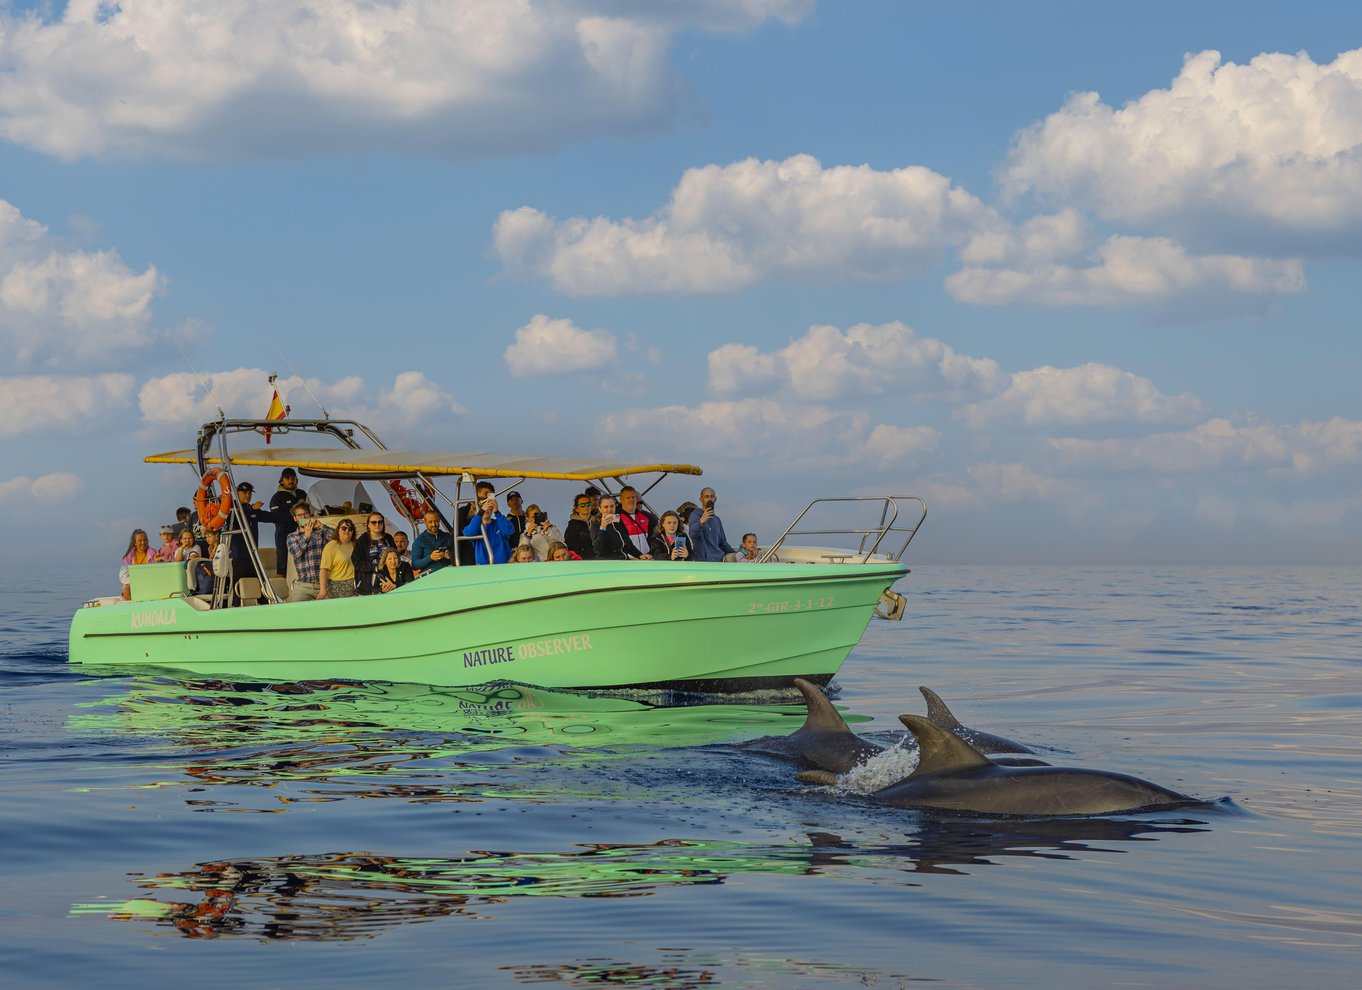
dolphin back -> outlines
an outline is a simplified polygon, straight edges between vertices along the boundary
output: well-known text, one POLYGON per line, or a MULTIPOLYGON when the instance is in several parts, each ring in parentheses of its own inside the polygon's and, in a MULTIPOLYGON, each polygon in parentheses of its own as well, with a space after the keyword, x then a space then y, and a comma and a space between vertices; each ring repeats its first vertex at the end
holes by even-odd
POLYGON ((820 688, 808 681, 794 677, 793 683, 803 696, 807 706, 807 717, 801 729, 796 731, 807 732, 827 732, 852 734, 851 729, 820 688))
POLYGON ((918 766, 907 779, 912 780, 930 775, 954 773, 976 768, 993 766, 992 762, 981 752, 950 731, 921 716, 904 714, 899 716, 900 720, 916 738, 920 754, 918 766))
POLYGON ((927 717, 935 724, 945 729, 953 731, 964 728, 942 699, 933 689, 920 685, 919 690, 927 703, 927 717))

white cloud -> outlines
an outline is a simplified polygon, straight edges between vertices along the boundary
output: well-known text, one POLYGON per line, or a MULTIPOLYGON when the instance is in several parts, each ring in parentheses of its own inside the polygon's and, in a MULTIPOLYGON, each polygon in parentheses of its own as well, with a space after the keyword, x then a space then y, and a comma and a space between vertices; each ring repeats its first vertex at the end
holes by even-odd
POLYGON ((718 394, 749 393, 779 390, 806 399, 820 400, 894 392, 906 397, 922 398, 947 392, 986 393, 1000 388, 1007 378, 994 361, 961 355, 939 340, 918 336, 900 321, 879 325, 859 324, 843 332, 833 326, 815 325, 802 337, 774 352, 763 352, 750 345, 731 343, 710 352, 708 359, 710 388, 718 394))
POLYGON ((181 427, 217 419, 219 406, 231 418, 262 418, 268 409, 273 388, 277 387, 295 417, 320 416, 322 411, 313 408, 308 388, 334 418, 357 419, 378 430, 438 426, 464 411, 458 403, 419 372, 412 371, 396 374, 392 387, 379 389, 376 404, 367 399, 373 393, 360 376, 349 376, 329 382, 313 378, 305 380, 297 377, 279 378, 273 387, 268 383, 269 372, 255 368, 239 368, 234 370, 202 373, 201 377, 189 373, 174 373, 150 379, 140 388, 139 403, 144 422, 154 425, 170 424, 181 427), (207 396, 200 384, 200 377, 207 383, 213 395, 207 396))
POLYGON ((1160 392, 1150 380, 1105 364, 1089 363, 1081 366, 1062 369, 1047 365, 1032 370, 1014 373, 1009 387, 997 397, 963 407, 956 415, 969 427, 979 429, 994 425, 1020 421, 1030 426, 1108 422, 1162 422, 1192 418, 1203 412, 1200 400, 1187 392, 1173 397, 1160 392))
POLYGON ((1306 54, 1263 53, 1245 65, 1222 63, 1218 51, 1205 51, 1189 56, 1169 88, 1148 92, 1118 110, 1101 103, 1097 93, 1078 93, 1061 110, 1019 135, 1002 178, 1006 196, 1034 192, 1040 199, 1091 210, 1105 219, 1142 224, 1164 222, 1220 244, 1241 243, 1246 232, 1257 242, 1287 234, 1300 238, 1286 253, 1294 254, 1313 243, 1342 242, 1355 252, 1362 244, 1362 49, 1341 53, 1331 64, 1317 64, 1306 54))
POLYGON ((1119 236, 1110 237, 1097 251, 1095 263, 1085 268, 1062 264, 1046 264, 1017 268, 967 267, 947 278, 946 286, 951 295, 962 302, 991 305, 1025 302, 1054 306, 1095 305, 1114 307, 1133 305, 1157 306, 1196 313, 1236 312, 1263 305, 1276 296, 1301 292, 1306 284, 1301 262, 1225 255, 1192 255, 1168 238, 1119 236))
POLYGON ((0 482, 0 505, 12 502, 32 501, 45 505, 69 502, 84 486, 84 482, 78 475, 58 471, 35 478, 20 476, 0 482))
POLYGON ((109 373, 90 377, 68 376, 26 376, 0 377, 0 406, 5 412, 0 418, 0 436, 15 436, 32 433, 40 435, 52 428, 68 429, 73 427, 88 428, 98 423, 111 412, 129 404, 135 382, 130 374, 109 373))
POLYGON ((989 265, 1015 261, 1036 264, 1069 258, 1079 253, 1088 245, 1090 234, 1088 221, 1076 210, 1067 209, 1057 213, 1031 217, 1016 228, 994 227, 977 234, 960 252, 962 262, 973 265, 989 265))
POLYGON ((1099 440, 1056 438, 1046 441, 1059 452, 1062 463, 1126 470, 1151 470, 1163 472, 1189 472, 1240 467, 1265 467, 1307 476, 1334 467, 1362 463, 1362 422, 1336 417, 1322 421, 1302 421, 1293 425, 1252 424, 1239 427, 1222 418, 1211 419, 1190 430, 1156 434, 1134 439, 1111 438, 1099 440))
POLYGON ((164 289, 164 277, 151 265, 140 274, 128 268, 114 251, 68 251, 43 225, 24 217, 14 205, 0 199, 0 354, 19 367, 99 361, 149 342, 154 335, 150 301, 164 289))
POLYGON ((819 468, 875 465, 880 468, 912 466, 918 459, 934 452, 941 435, 931 427, 905 427, 874 422, 866 411, 841 412, 816 404, 760 399, 745 399, 732 402, 708 402, 692 407, 677 405, 648 409, 634 409, 607 416, 603 422, 605 436, 623 444, 670 433, 682 437, 688 450, 729 463, 748 463, 755 452, 760 452, 761 463, 783 466, 815 466, 819 468))
POLYGON ((933 269, 948 248, 961 246, 983 231, 1002 225, 991 209, 945 177, 920 166, 880 172, 867 165, 824 167, 810 155, 797 155, 783 161, 749 160, 686 170, 666 206, 647 219, 572 218, 560 222, 528 206, 500 214, 494 229, 495 250, 508 270, 549 279, 558 290, 575 295, 614 295, 657 292, 707 293, 729 291, 758 282, 806 280, 853 282, 895 279, 933 269))
POLYGON ((450 414, 461 414, 467 411, 419 371, 407 371, 397 375, 391 388, 380 390, 378 410, 383 412, 387 420, 409 426, 435 419, 442 422, 450 414))
POLYGON ((667 48, 677 31, 745 31, 773 17, 790 23, 807 14, 813 0, 745 0, 741 3, 621 4, 612 0, 239 0, 223 4, 164 3, 153 0, 70 0, 59 15, 0 12, 0 137, 68 159, 90 156, 212 158, 386 148, 428 151, 462 157, 549 148, 584 135, 657 128, 674 119, 684 91, 668 61, 667 48))
POLYGON ((989 498, 1008 502, 1022 500, 1045 501, 1073 496, 1076 490, 1067 483, 1042 474, 1028 465, 1017 463, 986 462, 969 467, 968 472, 979 488, 989 498))
POLYGON ((603 329, 583 330, 567 319, 552 319, 542 314, 536 314, 529 323, 517 329, 514 342, 504 352, 503 359, 511 375, 517 378, 575 373, 604 367, 615 360, 617 348, 615 336, 603 329))

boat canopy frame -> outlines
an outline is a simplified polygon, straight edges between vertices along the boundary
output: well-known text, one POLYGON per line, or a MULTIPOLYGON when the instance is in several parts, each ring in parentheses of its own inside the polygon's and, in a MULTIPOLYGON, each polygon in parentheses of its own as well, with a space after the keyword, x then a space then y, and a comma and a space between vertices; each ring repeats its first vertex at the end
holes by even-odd
MULTIPOLYGON (((611 481, 621 490, 633 474, 658 475, 640 494, 640 500, 651 513, 645 495, 670 474, 698 476, 704 473, 700 467, 684 463, 638 464, 627 462, 586 463, 565 458, 528 458, 486 453, 444 454, 428 451, 393 451, 363 422, 343 419, 223 419, 202 424, 193 449, 146 455, 144 463, 191 464, 202 479, 210 467, 220 466, 228 475, 229 492, 235 492, 234 466, 293 468, 308 477, 382 482, 401 516, 417 529, 421 521, 400 497, 396 481, 415 481, 421 501, 433 507, 449 530, 454 543, 483 541, 490 560, 491 548, 487 535, 464 536, 457 522, 463 505, 475 512, 475 496, 463 497, 463 486, 491 480, 497 497, 530 479, 568 481, 599 484, 605 494, 612 494, 611 481), (332 438, 340 444, 337 449, 282 447, 231 452, 228 438, 252 432, 269 440, 296 432, 332 438), (455 491, 452 499, 430 480, 437 477, 454 478, 455 491), (376 449, 368 451, 356 436, 357 432, 376 449), (436 497, 450 508, 449 516, 440 510, 436 497)), ((233 498, 228 520, 219 533, 225 546, 234 535, 241 538, 258 576, 264 573, 259 550, 239 500, 233 498)), ((216 566, 211 608, 230 604, 235 577, 216 566)), ((261 594, 274 603, 281 601, 269 581, 260 580, 261 594)), ((459 567, 463 557, 456 553, 450 565, 459 567)))

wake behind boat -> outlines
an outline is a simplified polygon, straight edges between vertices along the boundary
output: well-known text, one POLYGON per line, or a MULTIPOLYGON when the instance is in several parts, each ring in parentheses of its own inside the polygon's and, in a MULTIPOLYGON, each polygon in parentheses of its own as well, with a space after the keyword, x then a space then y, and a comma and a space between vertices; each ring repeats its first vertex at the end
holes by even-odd
MULTIPOLYGON (((80 664, 165 667, 205 674, 290 681, 347 678, 461 686, 504 680, 553 688, 673 688, 720 691, 789 686, 796 676, 825 685, 837 671, 875 614, 902 616, 902 599, 890 586, 908 572, 899 559, 925 517, 925 505, 917 497, 815 500, 763 555, 763 565, 612 560, 448 566, 384 595, 285 603, 279 586, 221 572, 211 595, 190 594, 184 566, 172 562, 131 567, 131 600, 96 598, 75 613, 70 629, 70 660, 80 664), (878 523, 855 529, 810 528, 823 502, 846 502, 878 514, 878 523), (836 532, 858 542, 854 547, 811 548, 794 545, 798 536, 836 532), (921 507, 909 525, 898 521, 902 502, 921 507), (235 605, 259 594, 269 607, 235 605), (886 538, 904 537, 894 553, 884 546, 886 538)), ((473 502, 463 492, 476 479, 493 479, 506 490, 529 480, 594 483, 609 493, 634 478, 657 476, 644 495, 669 474, 701 475, 694 465, 569 462, 565 459, 387 450, 370 429, 348 420, 222 420, 203 425, 196 449, 149 456, 147 462, 191 464, 206 483, 235 489, 234 467, 290 467, 307 476, 375 483, 387 488, 399 513, 412 523, 427 509, 453 521, 473 502), (264 431, 338 443, 339 450, 306 445, 229 450, 229 439, 264 431), (452 496, 437 486, 435 479, 453 482, 452 496)), ((255 573, 271 573, 237 502, 225 510, 224 540, 233 535, 248 545, 255 573)), ((232 568, 224 552, 216 562, 222 572, 232 568)))

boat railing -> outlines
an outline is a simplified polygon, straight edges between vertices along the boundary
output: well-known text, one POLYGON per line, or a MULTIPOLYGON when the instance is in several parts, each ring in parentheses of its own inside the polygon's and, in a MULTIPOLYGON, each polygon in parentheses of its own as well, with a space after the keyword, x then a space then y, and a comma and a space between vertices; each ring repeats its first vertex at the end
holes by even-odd
POLYGON ((830 548, 822 556, 829 562, 839 563, 852 562, 866 563, 875 556, 894 561, 900 560, 925 519, 927 508, 925 501, 919 496, 850 496, 814 499, 760 556, 758 562, 779 560, 779 551, 793 537, 852 537, 858 540, 856 548, 830 548), (838 526, 834 528, 822 528, 816 508, 829 506, 837 503, 852 503, 859 506, 878 505, 878 524, 875 523, 873 511, 860 517, 868 522, 863 526, 838 526), (895 539, 899 534, 903 537, 901 544, 895 539), (806 523, 812 512, 815 517, 806 523))

